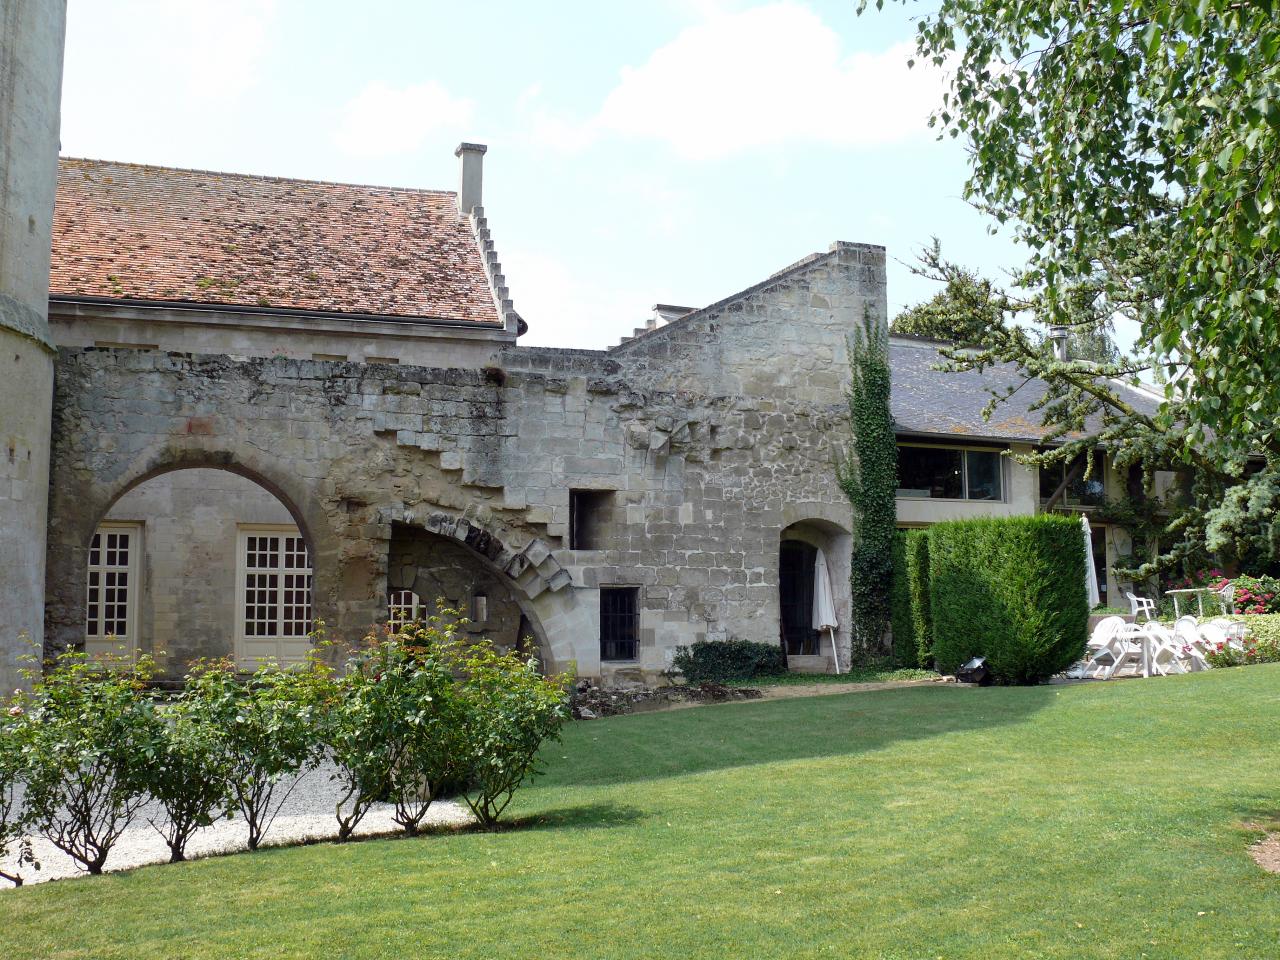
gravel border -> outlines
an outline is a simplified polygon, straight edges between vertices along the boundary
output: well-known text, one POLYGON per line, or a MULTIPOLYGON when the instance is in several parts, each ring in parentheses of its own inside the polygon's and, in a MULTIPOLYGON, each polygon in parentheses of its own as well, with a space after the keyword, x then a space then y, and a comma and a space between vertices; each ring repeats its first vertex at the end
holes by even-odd
MULTIPOLYGON (((340 794, 339 785, 331 780, 333 765, 324 765, 297 778, 290 795, 264 837, 262 846, 284 846, 335 838, 338 830, 334 807, 340 794)), ((148 803, 110 851, 104 870, 110 873, 156 863, 167 863, 171 852, 150 821, 162 822, 163 813, 158 804, 148 803)), ((242 819, 222 820, 209 827, 198 829, 191 839, 186 850, 188 860, 246 850, 248 830, 242 819)), ((87 875, 73 860, 42 837, 32 836, 33 848, 41 868, 37 871, 28 864, 19 870, 25 885, 87 875)), ((466 826, 475 820, 464 803, 444 800, 433 802, 421 828, 466 826)), ((393 819, 394 804, 377 803, 372 806, 355 832, 357 838, 402 831, 393 819)), ((17 868, 15 850, 0 858, 0 870, 13 873, 17 868)), ((0 880, 0 890, 13 888, 7 882, 0 880)), ((289 789, 289 781, 282 781, 277 790, 289 789)))

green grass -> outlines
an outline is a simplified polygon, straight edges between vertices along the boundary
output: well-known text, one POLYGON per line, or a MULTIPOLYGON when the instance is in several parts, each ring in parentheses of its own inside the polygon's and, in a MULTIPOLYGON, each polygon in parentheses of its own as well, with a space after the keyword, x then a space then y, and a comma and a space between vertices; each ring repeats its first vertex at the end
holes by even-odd
POLYGON ((937 958, 1274 958, 1280 950, 1280 878, 1259 871, 1245 852, 1256 832, 1241 823, 1271 819, 1280 805, 1280 664, 1145 681, 1051 687, 962 689, 942 684, 847 695, 732 704, 574 724, 552 752, 549 774, 517 801, 523 827, 498 834, 468 834, 275 850, 0 893, 0 929, 7 958, 491 958, 818 957, 937 958))
POLYGON ((937 672, 912 668, 893 669, 870 666, 855 666, 843 674, 818 674, 790 673, 727 681, 724 685, 734 687, 762 687, 825 684, 874 683, 901 681, 937 680, 937 672))

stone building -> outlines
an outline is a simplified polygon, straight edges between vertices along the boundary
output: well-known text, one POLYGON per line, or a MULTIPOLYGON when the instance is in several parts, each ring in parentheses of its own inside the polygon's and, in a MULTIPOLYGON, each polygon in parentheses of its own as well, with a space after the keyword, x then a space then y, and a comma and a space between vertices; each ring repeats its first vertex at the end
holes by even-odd
POLYGON ((50 425, 55 353, 48 326, 49 246, 56 176, 65 0, 4 0, 0 5, 0 692, 10 692, 19 681, 20 655, 27 652, 17 638, 23 634, 37 640, 42 636, 50 425))
POLYGON ((504 646, 531 642, 547 667, 606 677, 652 675, 669 667, 674 648, 708 637, 785 643, 794 668, 828 670, 834 643, 846 651, 851 515, 834 470, 849 440, 845 394, 848 338, 886 321, 883 248, 841 242, 698 311, 667 306, 615 348, 598 351, 527 348, 516 343, 525 324, 514 310, 481 204, 483 146, 462 144, 457 192, 378 188, 76 160, 61 161, 52 250, 50 326, 57 353, 48 538, 47 645, 151 652, 175 676, 196 656, 233 656, 246 668, 264 656, 290 661, 305 653, 313 619, 343 639, 444 602, 504 646), (842 626, 832 637, 809 626, 817 551, 828 559, 842 626))

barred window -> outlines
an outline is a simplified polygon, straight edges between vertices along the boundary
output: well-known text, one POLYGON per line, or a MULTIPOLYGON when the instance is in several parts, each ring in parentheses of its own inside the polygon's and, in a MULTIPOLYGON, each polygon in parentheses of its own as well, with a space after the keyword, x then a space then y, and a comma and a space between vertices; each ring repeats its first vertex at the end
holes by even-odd
POLYGON ((638 587, 601 587, 600 592, 600 655, 602 661, 633 661, 638 659, 639 611, 638 602, 638 587))

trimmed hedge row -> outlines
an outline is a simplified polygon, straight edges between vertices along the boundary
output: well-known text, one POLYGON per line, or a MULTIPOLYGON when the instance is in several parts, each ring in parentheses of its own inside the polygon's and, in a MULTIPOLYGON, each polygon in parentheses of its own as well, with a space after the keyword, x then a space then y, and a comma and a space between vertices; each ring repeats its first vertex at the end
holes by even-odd
POLYGON ((987 518, 939 523, 928 530, 928 611, 932 618, 932 652, 939 670, 951 673, 972 657, 984 656, 996 682, 1010 684, 1037 683, 1067 668, 1083 656, 1086 642, 1088 609, 1084 588, 1086 554, 1080 524, 1075 518, 1051 515, 987 518))
POLYGON ((933 662, 933 631, 929 600, 928 529, 898 531, 895 539, 892 608, 893 652, 896 665, 929 669, 933 662))

